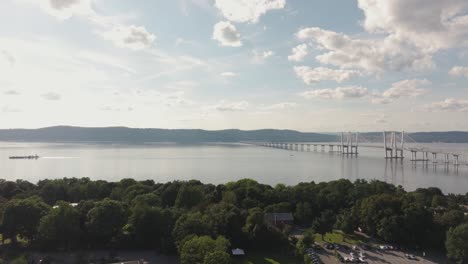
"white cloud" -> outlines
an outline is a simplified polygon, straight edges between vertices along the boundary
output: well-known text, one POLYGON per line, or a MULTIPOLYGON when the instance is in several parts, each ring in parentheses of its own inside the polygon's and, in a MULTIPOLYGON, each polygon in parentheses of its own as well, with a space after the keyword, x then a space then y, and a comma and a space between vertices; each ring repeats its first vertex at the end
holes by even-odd
POLYGON ((381 72, 389 70, 393 71, 410 70, 425 70, 433 67, 432 57, 432 53, 424 52, 404 39, 397 36, 391 35, 384 38, 365 39, 353 38, 345 34, 321 29, 316 27, 300 29, 296 35, 301 40, 312 40, 319 50, 323 51, 323 53, 315 57, 320 63, 334 65, 343 68, 363 69, 372 73, 381 72))
POLYGON ((438 102, 434 102, 430 104, 423 106, 423 109, 428 111, 435 112, 468 112, 468 100, 463 100, 452 98, 448 98, 443 101, 438 102))
POLYGON ((14 67, 14 66, 16 62, 16 60, 14 56, 5 50, 2 50, 1 53, 3 56, 7 61, 10 67, 14 67))
POLYGON ((263 107, 262 109, 267 110, 283 110, 292 109, 298 106, 298 104, 293 102, 283 102, 279 103, 263 107))
POLYGON ((426 51, 438 51, 436 50, 467 44, 468 28, 468 2, 464 0, 395 0, 391 1, 385 0, 358 0, 358 7, 364 11, 365 18, 363 22, 364 28, 370 32, 383 32, 403 39, 407 39, 420 48, 426 51))
POLYGON ((111 30, 100 33, 104 38, 113 42, 116 46, 125 48, 129 48, 135 50, 145 49, 146 48, 151 47, 156 38, 156 36, 147 31, 145 27, 139 26, 133 26, 135 25, 127 26, 120 25, 112 28, 111 30))
POLYGON ((7 90, 2 94, 7 95, 19 95, 20 93, 16 90, 7 90))
POLYGON ((47 92, 49 93, 45 93, 41 95, 43 98, 43 99, 52 101, 56 101, 61 99, 61 95, 55 92, 47 92))
POLYGON ((450 75, 455 76, 460 76, 467 77, 468 79, 468 67, 458 66, 454 66, 449 72, 450 75))
POLYGON ((39 5, 44 11, 60 20, 65 20, 75 16, 86 19, 91 25, 95 27, 95 32, 104 38, 113 42, 116 46, 136 50, 147 48, 151 46, 157 37, 148 31, 145 27, 132 25, 123 25, 114 17, 99 15, 92 7, 91 0, 23 0, 29 3, 39 5))
POLYGON ((389 98, 412 97, 416 97, 424 94, 428 91, 425 87, 431 85, 431 82, 426 79, 414 79, 410 80, 404 80, 397 82, 393 83, 391 88, 383 92, 383 96, 389 98))
POLYGON ((432 83, 426 79, 413 79, 409 80, 404 80, 393 83, 391 87, 380 94, 376 93, 372 94, 371 99, 372 104, 388 104, 393 102, 397 99, 404 97, 417 97, 425 94, 428 92, 427 87, 431 85, 432 83))
POLYGON ((41 7, 44 11, 58 19, 63 20, 68 19, 73 16, 86 16, 93 15, 94 13, 91 7, 91 0, 43 0, 39 1, 35 0, 26 0, 35 3, 39 3, 41 7))
POLYGON ((223 112, 246 111, 249 105, 250 104, 246 101, 232 102, 227 102, 223 100, 224 101, 221 101, 213 107, 215 110, 223 112))
POLYGON ((321 67, 313 68, 306 66, 294 66, 294 70, 297 76, 301 78, 306 84, 310 84, 325 80, 332 80, 340 83, 342 82, 361 75, 358 71, 350 70, 337 69, 333 69, 321 67))
POLYGON ((239 75, 238 73, 232 72, 224 72, 220 74, 222 75, 220 76, 227 77, 235 77, 239 75))
POLYGON ((363 98, 368 95, 368 89, 363 87, 357 86, 348 86, 344 87, 339 87, 332 89, 329 88, 325 89, 321 89, 306 91, 299 95, 307 99, 319 98, 320 99, 336 99, 340 100, 345 99, 350 99, 363 98))
POLYGON ((288 60, 290 61, 294 61, 299 62, 303 60, 308 54, 308 48, 307 44, 300 44, 292 49, 292 54, 288 56, 288 60))
POLYGON ((267 59, 273 56, 274 54, 274 52, 270 50, 261 51, 257 50, 253 50, 252 53, 252 62, 255 63, 262 63, 267 59))
POLYGON ((269 10, 282 9, 286 6, 286 0, 216 0, 215 5, 222 13, 226 19, 235 22, 247 22, 256 23, 262 15, 266 14, 269 10))
POLYGON ((225 21, 221 21, 216 24, 215 24, 212 37, 213 39, 218 41, 222 46, 238 47, 242 46, 241 38, 235 26, 230 23, 231 22, 225 21))

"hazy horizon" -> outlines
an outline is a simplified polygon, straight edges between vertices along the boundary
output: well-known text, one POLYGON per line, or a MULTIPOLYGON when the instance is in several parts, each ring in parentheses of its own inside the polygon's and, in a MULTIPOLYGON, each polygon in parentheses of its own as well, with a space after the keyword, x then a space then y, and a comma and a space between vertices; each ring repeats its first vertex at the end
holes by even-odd
MULTIPOLYGON (((27 127, 20 127, 0 128, 0 130, 13 130, 18 129, 31 130, 35 130, 51 128, 59 127, 82 128, 117 128, 140 129, 150 129, 173 130, 195 130, 214 131, 235 130, 246 131, 267 130, 294 131, 304 133, 309 133, 330 134, 345 133, 349 131, 305 131, 293 129, 285 128, 273 128, 269 127, 252 129, 243 129, 231 127, 231 128, 210 129, 196 128, 173 128, 151 127, 134 127, 122 125, 116 126, 105 126, 107 125, 99 126, 86 126, 64 125, 52 125, 50 126, 25 128, 27 127)), ((413 133, 450 132, 468 132, 468 130, 431 130, 427 131, 403 131, 409 133, 413 133)), ((371 130, 367 131, 357 131, 363 133, 381 133, 384 131, 374 131, 371 130)))

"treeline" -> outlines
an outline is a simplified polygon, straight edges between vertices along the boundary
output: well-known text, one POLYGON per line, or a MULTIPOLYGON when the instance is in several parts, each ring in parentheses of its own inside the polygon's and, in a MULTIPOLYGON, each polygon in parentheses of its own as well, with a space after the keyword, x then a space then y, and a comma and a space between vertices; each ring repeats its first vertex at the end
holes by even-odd
POLYGON ((353 183, 345 179, 324 183, 300 183, 294 186, 287 186, 279 184, 274 187, 246 179, 219 185, 206 184, 196 181, 157 183, 151 180, 143 181, 124 179, 118 182, 94 181, 87 179, 64 178, 55 180, 43 180, 35 184, 25 181, 0 181, 0 229, 4 247, 56 250, 101 249, 150 249, 166 254, 179 254, 182 263, 230 263, 229 249, 238 247, 250 250, 273 249, 287 253, 295 246, 287 235, 292 227, 287 225, 279 226, 266 222, 265 213, 293 213, 295 224, 310 229, 315 233, 324 234, 334 229, 339 229, 350 234, 359 228, 369 235, 387 242, 422 249, 446 249, 450 258, 467 261, 468 225, 464 209, 468 202, 468 195, 445 195, 436 187, 407 192, 401 188, 383 182, 358 180, 353 183))

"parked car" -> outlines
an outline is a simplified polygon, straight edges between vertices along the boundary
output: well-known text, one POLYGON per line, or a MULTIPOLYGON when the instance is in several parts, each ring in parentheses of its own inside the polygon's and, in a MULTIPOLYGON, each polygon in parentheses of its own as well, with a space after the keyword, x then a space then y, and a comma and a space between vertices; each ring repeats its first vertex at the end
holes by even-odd
POLYGON ((405 254, 406 258, 410 259, 411 260, 417 260, 417 257, 415 255, 411 254, 405 254))

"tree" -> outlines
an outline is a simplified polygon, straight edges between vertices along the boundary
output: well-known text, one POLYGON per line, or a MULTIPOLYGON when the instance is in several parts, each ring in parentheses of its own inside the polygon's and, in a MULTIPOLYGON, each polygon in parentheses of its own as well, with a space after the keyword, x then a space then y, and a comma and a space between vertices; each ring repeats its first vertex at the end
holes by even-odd
MULTIPOLYGON (((211 261, 216 261, 219 256, 217 255, 224 255, 222 254, 218 254, 210 255, 216 252, 223 252, 225 253, 230 245, 229 241, 222 236, 218 236, 215 240, 208 236, 195 236, 188 240, 182 245, 180 253, 180 258, 181 264, 190 264, 219 263, 211 261)), ((221 260, 224 260, 222 256, 221 256, 221 260)))
POLYGON ((320 217, 316 218, 313 223, 312 225, 312 229, 317 233, 322 235, 322 239, 327 232, 331 232, 333 230, 333 226, 335 222, 336 218, 332 211, 330 210, 326 210, 321 213, 320 217))
POLYGON ((38 230, 40 239, 47 248, 60 248, 69 249, 78 244, 82 234, 82 230, 80 228, 80 216, 78 210, 66 202, 59 202, 56 207, 49 211, 41 220, 38 230))
POLYGON ((448 257, 454 260, 458 263, 468 263, 468 222, 458 226, 454 228, 450 228, 447 234, 446 247, 448 257))
POLYGON ((132 236, 136 246, 139 248, 152 249, 159 248, 172 242, 170 233, 173 228, 175 221, 170 211, 166 209, 164 210, 157 207, 151 207, 145 204, 137 204, 133 209, 128 221, 132 236))
POLYGON ((9 201, 6 205, 3 218, 3 239, 10 238, 16 243, 16 236, 19 235, 28 239, 34 239, 37 235, 37 228, 41 219, 48 211, 51 208, 38 197, 34 196, 26 199, 14 199, 9 201))
POLYGON ((206 235, 211 235, 211 232, 214 230, 207 219, 199 212, 195 213, 185 214, 179 217, 172 232, 172 236, 174 239, 177 246, 180 251, 181 243, 184 238, 190 235, 195 235, 199 236, 206 235))
POLYGON ((312 207, 309 202, 301 202, 296 205, 295 215, 295 220, 296 218, 298 222, 302 224, 307 224, 311 222, 313 218, 313 214, 312 207))
POLYGON ((203 264, 230 264, 231 262, 230 255, 227 253, 223 251, 218 250, 207 254, 205 257, 204 262, 203 264))
POLYGON ((127 221, 127 214, 121 202, 116 201, 108 199, 103 200, 95 204, 94 208, 89 211, 87 218, 86 226, 89 233, 89 236, 93 239, 93 243, 100 245, 105 245, 117 237, 121 232, 122 228, 127 221))
POLYGON ((185 184, 179 189, 178 194, 175 202, 175 206, 181 208, 191 208, 196 205, 200 203, 203 200, 204 196, 202 189, 200 186, 196 186, 185 184))

